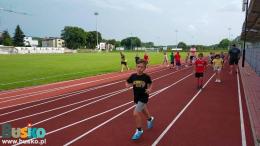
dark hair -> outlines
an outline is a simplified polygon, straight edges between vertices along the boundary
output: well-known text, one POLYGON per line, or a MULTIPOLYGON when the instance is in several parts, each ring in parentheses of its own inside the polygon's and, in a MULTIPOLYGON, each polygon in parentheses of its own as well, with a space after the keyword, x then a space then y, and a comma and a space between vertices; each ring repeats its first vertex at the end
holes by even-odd
POLYGON ((139 59, 137 62, 137 64, 139 64, 143 63, 145 66, 146 68, 147 63, 148 62, 143 59, 139 59))
POLYGON ((219 57, 220 59, 220 54, 216 54, 215 57, 215 58, 219 57))
POLYGON ((233 47, 236 47, 236 44, 232 44, 233 47))

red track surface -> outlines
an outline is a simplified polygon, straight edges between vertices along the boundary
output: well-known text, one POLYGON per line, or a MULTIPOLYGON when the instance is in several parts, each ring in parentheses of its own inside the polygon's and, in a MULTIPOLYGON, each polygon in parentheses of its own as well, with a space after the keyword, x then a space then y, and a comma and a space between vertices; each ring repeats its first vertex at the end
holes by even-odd
MULTIPOLYGON (((144 121, 144 133, 140 140, 132 142, 131 137, 135 130, 134 120, 132 114, 132 90, 125 90, 124 81, 129 75, 129 73, 119 73, 102 75, 100 76, 36 87, 4 92, 0 92, 0 125, 7 122, 12 124, 13 127, 23 127, 30 123, 35 127, 43 127, 47 132, 46 140, 48 145, 54 146, 67 144, 75 145, 90 146, 94 145, 99 146, 103 145, 110 146, 142 145, 143 146, 155 144, 162 146, 242 146, 241 129, 237 80, 236 75, 229 75, 224 68, 223 83, 215 83, 212 70, 210 67, 205 75, 204 80, 209 82, 201 92, 196 89, 196 81, 191 68, 185 68, 179 71, 172 69, 167 69, 160 67, 148 69, 148 71, 153 80, 153 92, 157 91, 157 94, 151 94, 151 98, 148 105, 150 111, 155 118, 155 124, 153 129, 147 130, 144 121), (185 109, 185 107, 199 91, 198 95, 185 109), (158 92, 163 88, 163 92, 158 92), (172 121, 174 123, 169 126, 172 121), (166 132, 167 125, 169 127, 166 132)), ((245 131, 246 140, 247 146, 253 146, 253 141, 248 114, 245 102, 243 90, 241 90, 245 131)))

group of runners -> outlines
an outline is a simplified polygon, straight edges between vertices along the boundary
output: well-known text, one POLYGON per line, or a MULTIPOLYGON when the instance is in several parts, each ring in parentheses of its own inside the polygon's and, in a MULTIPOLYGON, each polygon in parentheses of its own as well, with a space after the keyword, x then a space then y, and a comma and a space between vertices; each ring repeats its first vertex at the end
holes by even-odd
MULTIPOLYGON (((149 97, 149 93, 151 93, 152 89, 152 80, 150 76, 144 72, 147 66, 149 59, 148 55, 145 53, 143 60, 137 54, 135 58, 136 62, 136 73, 133 73, 126 81, 126 87, 133 87, 134 100, 135 106, 133 113, 134 118, 136 126, 136 130, 132 137, 132 140, 137 140, 140 138, 144 131, 142 127, 142 115, 146 116, 147 124, 147 128, 149 129, 153 128, 154 120, 155 119, 150 113, 147 106, 148 101, 149 97)), ((203 77, 206 70, 208 64, 210 64, 216 73, 216 78, 215 82, 221 82, 221 71, 224 66, 224 64, 228 59, 230 67, 230 74, 233 74, 233 72, 237 72, 237 67, 240 57, 240 50, 235 46, 237 45, 232 45, 232 47, 229 51, 227 55, 222 54, 224 53, 216 54, 211 53, 208 57, 208 61, 204 56, 202 52, 196 55, 196 48, 191 48, 186 57, 186 64, 194 66, 195 77, 197 78, 197 87, 200 91, 203 87, 203 77)), ((180 66, 180 55, 178 51, 174 54, 172 51, 170 56, 171 60, 171 64, 174 64, 174 60, 175 58, 176 66, 180 66)), ((121 64, 126 66, 129 70, 125 57, 121 51, 121 64)), ((163 64, 168 61, 166 52, 164 55, 164 59, 163 64)))

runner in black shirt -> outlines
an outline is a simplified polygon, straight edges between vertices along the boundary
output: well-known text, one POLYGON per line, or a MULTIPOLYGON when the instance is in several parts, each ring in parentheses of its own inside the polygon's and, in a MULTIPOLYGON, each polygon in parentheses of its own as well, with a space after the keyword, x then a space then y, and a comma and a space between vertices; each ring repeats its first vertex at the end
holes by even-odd
POLYGON ((148 129, 152 128, 153 126, 154 117, 151 116, 148 110, 147 105, 149 94, 151 91, 151 87, 152 81, 150 76, 144 73, 144 71, 146 68, 146 61, 142 59, 140 59, 137 63, 136 67, 137 73, 132 74, 127 80, 126 85, 128 87, 129 87, 133 86, 134 98, 134 102, 136 105, 133 113, 136 123, 137 130, 136 131, 132 138, 134 140, 136 140, 140 138, 143 132, 142 127, 142 115, 140 114, 144 114, 147 118, 147 125, 148 129))
POLYGON ((229 50, 228 54, 230 69, 230 73, 231 75, 233 71, 233 67, 235 64, 235 69, 236 71, 234 72, 237 72, 238 66, 237 67, 240 57, 240 50, 235 46, 237 45, 233 44, 231 49, 229 50))

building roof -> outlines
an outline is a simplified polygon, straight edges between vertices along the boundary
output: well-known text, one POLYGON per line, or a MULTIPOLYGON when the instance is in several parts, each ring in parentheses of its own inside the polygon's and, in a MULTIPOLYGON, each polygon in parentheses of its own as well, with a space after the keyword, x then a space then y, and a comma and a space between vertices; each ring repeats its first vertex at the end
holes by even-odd
MULTIPOLYGON (((248 12, 248 17, 246 30, 247 32, 247 41, 254 42, 259 42, 260 40, 260 1, 258 0, 251 0, 249 5, 248 12)), ((244 39, 244 30, 245 22, 244 22, 242 31, 241 35, 241 39, 244 39)))

